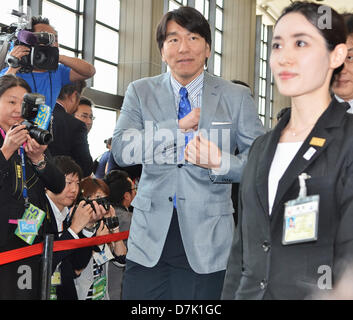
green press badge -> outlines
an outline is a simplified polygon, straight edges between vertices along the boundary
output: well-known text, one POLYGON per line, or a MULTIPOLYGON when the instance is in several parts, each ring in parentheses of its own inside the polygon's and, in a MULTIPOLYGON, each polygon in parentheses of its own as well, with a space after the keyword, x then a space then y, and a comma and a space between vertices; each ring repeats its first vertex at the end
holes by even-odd
POLYGON ((18 220, 18 225, 15 231, 15 235, 17 236, 29 244, 32 245, 45 217, 45 212, 34 205, 30 204, 30 206, 26 209, 22 218, 18 220))
POLYGON ((107 280, 106 276, 102 276, 94 281, 93 286, 93 295, 92 299, 95 300, 102 300, 104 297, 106 292, 107 286, 107 280))
POLYGON ((282 244, 287 245, 297 243, 309 242, 317 240, 318 232, 319 195, 309 196, 301 197, 297 199, 289 201, 285 204, 285 209, 283 225, 283 231, 282 244))

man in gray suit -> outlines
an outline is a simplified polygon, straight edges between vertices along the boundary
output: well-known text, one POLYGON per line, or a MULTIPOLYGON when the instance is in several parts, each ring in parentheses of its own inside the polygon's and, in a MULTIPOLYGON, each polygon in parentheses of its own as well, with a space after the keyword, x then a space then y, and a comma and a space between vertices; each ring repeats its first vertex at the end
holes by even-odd
POLYGON ((132 203, 134 210, 128 243, 127 263, 123 284, 123 299, 186 299, 220 299, 227 261, 229 255, 234 227, 231 194, 231 182, 239 182, 250 146, 255 138, 264 132, 248 88, 212 76, 203 70, 211 51, 211 34, 208 22, 197 10, 189 7, 182 7, 164 15, 157 29, 157 40, 163 60, 170 67, 170 72, 151 78, 141 79, 130 84, 127 90, 121 112, 113 136, 112 153, 119 166, 125 166, 142 163, 143 168, 138 191, 132 203), (237 147, 240 151, 237 156, 232 155, 237 147))

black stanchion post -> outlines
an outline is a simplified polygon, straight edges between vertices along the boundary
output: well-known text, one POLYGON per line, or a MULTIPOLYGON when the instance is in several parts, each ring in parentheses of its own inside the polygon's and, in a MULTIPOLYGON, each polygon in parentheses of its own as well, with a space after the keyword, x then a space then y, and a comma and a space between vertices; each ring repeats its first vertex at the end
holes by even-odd
POLYGON ((44 242, 42 258, 42 273, 41 294, 41 300, 49 300, 50 294, 51 277, 52 267, 53 244, 54 239, 54 235, 52 234, 47 234, 46 236, 45 234, 44 242))

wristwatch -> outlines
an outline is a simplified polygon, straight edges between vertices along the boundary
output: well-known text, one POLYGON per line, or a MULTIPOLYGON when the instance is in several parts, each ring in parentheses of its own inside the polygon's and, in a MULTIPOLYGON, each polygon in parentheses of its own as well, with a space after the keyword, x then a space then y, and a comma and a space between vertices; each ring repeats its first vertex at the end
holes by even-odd
POLYGON ((43 170, 45 168, 46 164, 46 160, 44 159, 42 160, 41 160, 37 163, 33 163, 32 161, 33 166, 38 170, 43 170))

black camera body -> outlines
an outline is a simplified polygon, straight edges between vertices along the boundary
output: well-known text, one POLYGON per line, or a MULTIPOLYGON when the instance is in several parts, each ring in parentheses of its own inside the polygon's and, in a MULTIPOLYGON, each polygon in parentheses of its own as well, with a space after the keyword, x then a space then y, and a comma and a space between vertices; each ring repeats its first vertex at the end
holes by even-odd
POLYGON ((51 116, 51 110, 49 106, 44 105, 45 99, 46 98, 42 95, 34 93, 28 93, 24 95, 21 112, 21 116, 24 120, 21 124, 26 126, 30 136, 37 141, 40 145, 48 145, 53 139, 52 134, 48 131, 42 128, 48 128, 51 116))
POLYGON ((31 48, 31 50, 29 54, 19 59, 10 55, 8 56, 7 61, 10 66, 14 68, 21 67, 20 72, 25 73, 32 72, 34 68, 44 70, 56 70, 58 66, 59 58, 59 52, 58 48, 54 47, 44 46, 34 46, 32 47, 28 45, 20 43, 21 44, 31 48))
POLYGON ((108 199, 106 198, 99 198, 91 200, 89 199, 84 198, 84 199, 86 203, 87 204, 91 205, 92 208, 95 212, 95 208, 93 202, 93 201, 97 202, 98 205, 102 205, 106 211, 108 211, 110 207, 110 203, 108 199))
MULTIPOLYGON (((108 211, 110 207, 110 201, 107 199, 109 198, 99 198, 91 200, 89 199, 84 199, 86 202, 86 204, 89 204, 95 212, 93 201, 96 201, 98 205, 102 205, 106 211, 108 211)), ((117 216, 115 216, 111 217, 103 218, 102 220, 109 230, 111 231, 119 226, 119 220, 117 216)))

